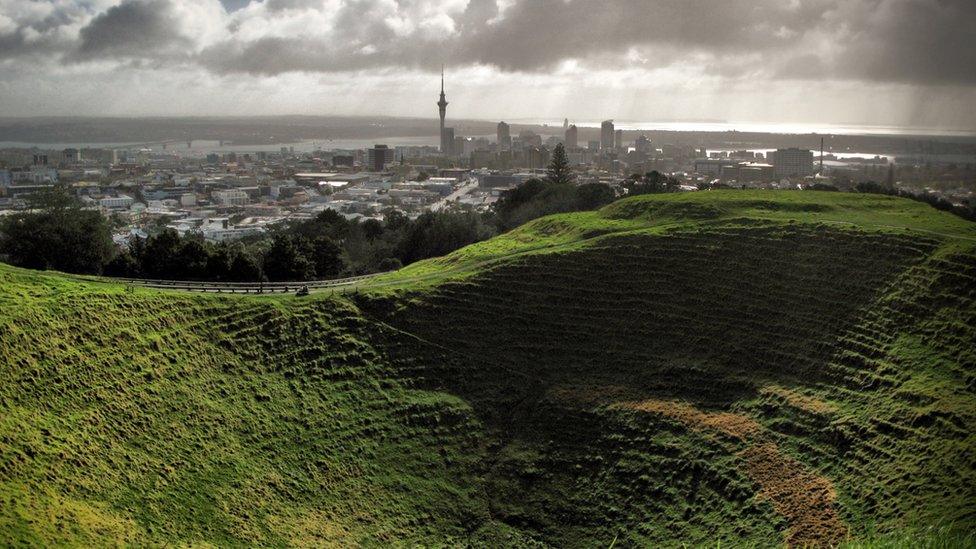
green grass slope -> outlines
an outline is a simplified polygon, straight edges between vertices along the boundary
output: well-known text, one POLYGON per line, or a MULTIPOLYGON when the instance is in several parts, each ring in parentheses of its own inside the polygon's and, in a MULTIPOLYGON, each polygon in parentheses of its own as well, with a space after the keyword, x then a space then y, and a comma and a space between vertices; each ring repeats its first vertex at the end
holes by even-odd
POLYGON ((706 192, 639 196, 614 203, 600 210, 550 216, 532 221, 501 236, 469 246, 446 256, 416 263, 398 271, 374 279, 369 285, 374 288, 429 285, 478 273, 495 263, 507 261, 516 256, 580 249, 598 242, 603 238, 627 234, 660 235, 677 229, 706 230, 714 227, 765 224, 776 225, 800 223, 817 224, 836 229, 859 229, 873 232, 904 233, 976 244, 976 224, 942 212, 935 212, 925 204, 888 196, 830 192, 710 191, 706 192))
POLYGON ((122 288, 78 283, 3 267, 0 279, 0 545, 109 545, 118 544, 313 545, 400 541, 448 542, 464 538, 488 516, 474 473, 481 458, 480 425, 467 404, 453 395, 410 389, 366 339, 371 328, 348 303, 326 300, 290 305, 266 299, 219 299, 146 292, 127 293, 122 288))
POLYGON ((907 199, 831 193, 735 191, 635 197, 593 212, 543 218, 502 236, 384 276, 341 296, 290 297, 198 296, 124 288, 0 266, 0 544, 428 545, 674 546, 683 543, 748 545, 963 546, 974 544, 976 505, 976 226, 907 199))

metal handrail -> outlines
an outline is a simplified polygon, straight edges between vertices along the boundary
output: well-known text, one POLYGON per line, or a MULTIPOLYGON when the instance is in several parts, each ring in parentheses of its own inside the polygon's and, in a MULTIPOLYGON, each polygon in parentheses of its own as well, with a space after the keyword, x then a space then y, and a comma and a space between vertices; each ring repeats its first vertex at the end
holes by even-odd
POLYGON ((343 278, 308 281, 278 282, 227 282, 124 278, 111 278, 111 281, 151 288, 224 293, 275 293, 280 291, 281 293, 296 292, 304 287, 311 288, 326 288, 347 285, 393 271, 382 272, 343 278))
POLYGON ((263 287, 267 288, 304 286, 315 287, 338 285, 346 284, 374 277, 384 273, 373 273, 369 274, 343 278, 308 281, 274 282, 233 282, 211 281, 175 280, 153 279, 125 278, 112 278, 112 282, 119 282, 143 285, 166 286, 180 286, 235 287, 263 287))

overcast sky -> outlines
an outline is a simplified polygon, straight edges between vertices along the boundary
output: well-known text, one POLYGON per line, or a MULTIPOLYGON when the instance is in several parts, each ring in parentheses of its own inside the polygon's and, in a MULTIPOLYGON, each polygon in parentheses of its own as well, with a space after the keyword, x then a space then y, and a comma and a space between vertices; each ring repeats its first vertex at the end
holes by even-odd
POLYGON ((440 65, 446 65, 449 117, 509 119, 727 120, 737 122, 855 124, 976 129, 976 0, 77 0, 0 0, 0 116, 63 114, 108 115, 374 114, 435 117, 440 65))

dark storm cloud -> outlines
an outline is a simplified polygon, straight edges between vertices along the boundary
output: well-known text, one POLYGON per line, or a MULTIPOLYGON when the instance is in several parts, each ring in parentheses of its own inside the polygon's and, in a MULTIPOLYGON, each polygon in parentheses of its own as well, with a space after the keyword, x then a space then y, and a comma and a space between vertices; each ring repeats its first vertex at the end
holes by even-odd
POLYGON ((913 83, 953 83, 976 84, 976 0, 932 0, 926 1, 884 2, 866 16, 862 27, 845 46, 845 53, 836 65, 836 72, 851 78, 864 78, 882 81, 903 81, 913 83))
MULTIPOLYGON (((204 54, 203 63, 216 71, 270 74, 299 70, 327 72, 370 67, 409 66, 435 70, 442 62, 451 65, 485 64, 507 71, 548 71, 566 59, 599 59, 601 68, 615 69, 627 66, 626 52, 637 49, 647 68, 664 66, 694 55, 706 73, 728 76, 764 72, 773 78, 872 80, 909 83, 976 84, 976 52, 971 33, 972 21, 976 21, 976 0, 810 0, 790 2, 779 0, 569 0, 524 0, 510 6, 498 20, 498 8, 493 0, 472 0, 463 14, 454 14, 457 33, 444 39, 416 36, 400 37, 380 18, 362 17, 380 2, 361 0, 340 7, 332 37, 296 37, 239 44, 233 37, 204 54), (606 62, 615 55, 618 62, 606 62)), ((269 0, 268 7, 278 10, 310 5, 305 0, 269 0)))
POLYGON ((182 35, 178 19, 174 16, 171 5, 168 0, 126 0, 121 4, 111 8, 96 17, 80 31, 80 42, 73 56, 80 59, 111 58, 155 57, 161 54, 175 53, 185 53, 192 44, 192 39, 182 35))
MULTIPOLYGON (((72 23, 78 18, 84 15, 85 11, 79 7, 67 6, 61 9, 53 11, 41 17, 22 20, 12 32, 6 33, 0 32, 0 59, 23 57, 36 57, 56 54, 70 46, 71 40, 61 35, 58 31, 62 28, 72 23)), ((12 21, 19 21, 15 16, 12 21)))
POLYGON ((242 8, 249 4, 249 0, 220 0, 224 7, 228 12, 232 12, 242 8))
POLYGON ((727 78, 863 80, 917 84, 976 84, 976 50, 971 29, 976 17, 976 0, 520 0, 501 11, 495 0, 470 0, 464 10, 438 14, 417 0, 348 0, 337 5, 319 0, 224 0, 213 26, 226 32, 206 41, 185 28, 188 19, 173 16, 173 4, 188 0, 127 0, 93 17, 70 45, 56 30, 76 18, 61 6, 45 19, 22 24, 13 32, 0 33, 0 58, 33 55, 77 60, 118 59, 170 59, 198 64, 216 73, 244 73, 270 75, 296 71, 325 72, 401 67, 435 70, 444 62, 449 66, 486 65, 505 71, 545 72, 572 58, 586 68, 652 68, 675 65, 700 69, 703 74, 727 78))
MULTIPOLYGON (((380 17, 364 17, 368 13, 384 14, 382 0, 353 0, 338 10, 333 34, 325 39, 316 37, 279 39, 242 45, 233 37, 204 53, 204 63, 221 72, 241 70, 267 74, 296 70, 333 71, 354 67, 407 66, 435 69, 443 62, 450 65, 485 64, 509 71, 546 71, 566 59, 625 52, 632 47, 648 46, 750 50, 774 48, 784 43, 767 28, 802 27, 802 10, 783 9, 780 0, 728 0, 718 3, 707 0, 572 0, 525 0, 510 7, 499 20, 499 8, 494 0, 470 0, 464 12, 453 16, 457 33, 447 36, 400 36, 380 17), (268 47, 275 55, 262 56, 255 47, 268 47), (269 63, 256 62, 255 57, 265 57, 269 63)), ((308 7, 309 0, 268 0, 267 9, 275 11, 308 7)), ((408 7, 413 3, 405 0, 399 4, 408 7)), ((663 64, 667 59, 654 59, 663 64)))
POLYGON ((702 0, 606 0, 602 2, 565 2, 561 0, 533 0, 513 5, 499 24, 476 29, 459 45, 462 58, 494 65, 511 70, 533 70, 547 68, 567 58, 612 52, 623 52, 632 47, 651 46, 671 46, 692 50, 715 51, 727 50, 736 51, 763 50, 784 46, 784 40, 776 38, 771 29, 802 27, 795 12, 783 8, 784 3, 779 1, 727 0, 721 2, 702 0))

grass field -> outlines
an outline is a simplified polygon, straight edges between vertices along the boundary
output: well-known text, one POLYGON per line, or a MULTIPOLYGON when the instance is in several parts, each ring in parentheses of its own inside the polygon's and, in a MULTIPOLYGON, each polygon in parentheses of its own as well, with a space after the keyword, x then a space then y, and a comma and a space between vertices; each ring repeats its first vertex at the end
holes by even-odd
POLYGON ((758 546, 971 547, 976 514, 976 225, 904 199, 835 193, 728 191, 637 197, 591 212, 545 217, 502 236, 370 281, 342 294, 288 297, 202 296, 128 288, 0 266, 0 544, 49 545, 431 545, 603 547, 710 545, 758 546))

